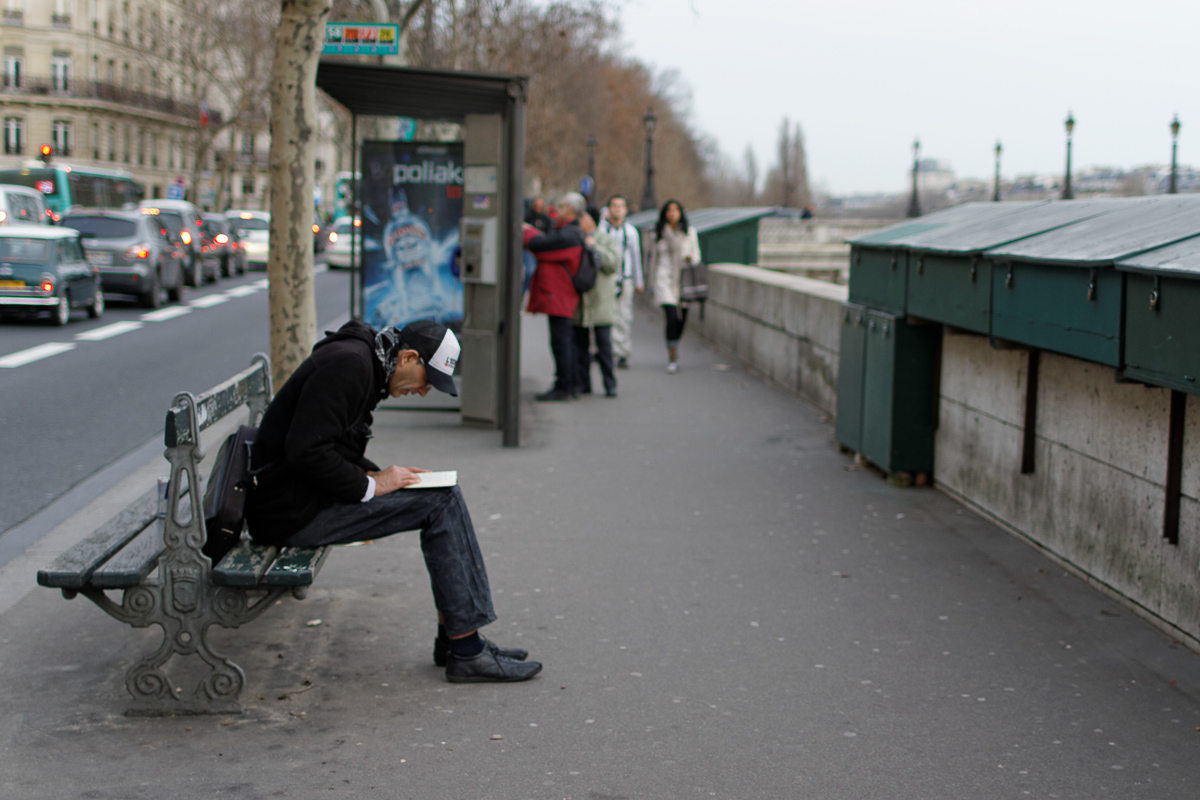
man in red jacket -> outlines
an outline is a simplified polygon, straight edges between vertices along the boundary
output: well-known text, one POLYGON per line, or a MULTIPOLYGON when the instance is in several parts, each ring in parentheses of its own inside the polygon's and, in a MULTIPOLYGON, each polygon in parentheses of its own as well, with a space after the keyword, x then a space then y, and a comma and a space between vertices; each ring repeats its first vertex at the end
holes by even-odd
POLYGON ((537 257, 537 267, 530 285, 527 312, 548 315, 551 352, 555 363, 556 378, 552 389, 535 397, 540 401, 562 401, 577 398, 574 336, 572 319, 579 299, 571 280, 578 268, 586 237, 579 225, 579 217, 585 212, 586 202, 579 193, 566 193, 559 202, 555 228, 544 235, 531 225, 524 225, 524 245, 537 257))

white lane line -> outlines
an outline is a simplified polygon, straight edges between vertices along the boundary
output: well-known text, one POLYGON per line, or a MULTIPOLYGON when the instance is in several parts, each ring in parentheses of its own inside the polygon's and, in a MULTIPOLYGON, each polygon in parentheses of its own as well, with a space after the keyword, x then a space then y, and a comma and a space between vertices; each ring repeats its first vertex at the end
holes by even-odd
POLYGON ((143 327, 143 322, 127 321, 122 321, 98 328, 82 333, 76 335, 76 340, 95 341, 99 341, 139 329, 143 327))
POLYGON ((244 285, 232 288, 225 292, 226 296, 233 297, 242 297, 259 292, 261 287, 251 284, 249 285, 244 285))
POLYGON ((11 354, 0 358, 0 368, 13 368, 75 349, 75 343, 60 343, 48 343, 11 354))
POLYGON ((169 320, 186 314, 191 313, 191 309, 185 306, 172 306, 149 312, 140 315, 142 320, 156 322, 169 320))
POLYGON ((268 279, 264 278, 257 281, 252 284, 249 284, 260 288, 267 288, 269 283, 268 279))
POLYGON ((230 298, 222 294, 214 294, 194 299, 188 302, 189 306, 199 308, 206 308, 228 302, 230 298))

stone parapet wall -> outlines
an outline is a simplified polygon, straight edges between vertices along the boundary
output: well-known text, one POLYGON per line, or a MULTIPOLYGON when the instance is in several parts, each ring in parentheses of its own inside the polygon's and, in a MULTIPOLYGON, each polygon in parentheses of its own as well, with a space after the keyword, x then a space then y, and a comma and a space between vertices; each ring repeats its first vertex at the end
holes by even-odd
POLYGON ((936 437, 935 482, 939 487, 1042 548, 1101 589, 1123 599, 1145 617, 1196 646, 1200 641, 1200 440, 1200 399, 1189 395, 1178 545, 1169 543, 1162 535, 1167 457, 1170 391, 1133 384, 1117 384, 1111 368, 1044 351, 1039 371, 1034 473, 1021 475, 1021 451, 1028 358, 1024 352, 992 349, 985 337, 948 333, 943 340, 939 426, 936 437))
POLYGON ((841 306, 848 298, 848 287, 748 266, 725 264, 709 266, 710 298, 705 305, 704 320, 694 310, 688 321, 689 327, 714 344, 719 351, 735 357, 766 377, 775 384, 798 395, 829 415, 835 414, 841 306))
MULTIPOLYGON (((1200 398, 1188 396, 1178 545, 1163 538, 1170 391, 1114 381, 1114 369, 1043 351, 1039 370, 1034 472, 1020 473, 1028 358, 1025 351, 994 349, 984 336, 947 332, 943 339, 934 482, 941 489, 1047 553, 1053 559, 1191 647, 1200 650, 1200 398)), ((717 265, 710 268, 710 296, 702 322, 694 310, 688 326, 725 353, 831 416, 836 415, 841 311, 848 294, 846 287, 742 265, 717 265)))

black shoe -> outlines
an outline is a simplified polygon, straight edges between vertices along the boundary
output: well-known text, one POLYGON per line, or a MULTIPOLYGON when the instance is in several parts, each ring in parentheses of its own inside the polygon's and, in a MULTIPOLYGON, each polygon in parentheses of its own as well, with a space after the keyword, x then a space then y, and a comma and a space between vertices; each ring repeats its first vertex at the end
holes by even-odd
POLYGON ((445 671, 446 679, 453 683, 511 682, 528 680, 542 670, 542 663, 534 661, 519 661, 498 655, 485 646, 479 655, 469 658, 458 658, 453 653, 449 653, 445 671))
MULTIPOLYGON (((528 651, 520 648, 502 648, 480 634, 480 637, 484 644, 485 649, 489 649, 498 656, 524 662, 528 656, 528 651)), ((449 639, 438 635, 435 640, 433 659, 436 666, 441 667, 446 666, 449 653, 449 639)))
POLYGON ((623 357, 618 357, 616 364, 617 368, 622 369, 628 369, 629 367, 628 362, 626 358, 622 356, 623 357))
POLYGON ((535 400, 541 402, 559 402, 572 399, 573 393, 560 389, 552 389, 548 391, 534 396, 535 400))
POLYGON ((617 398, 617 391, 614 389, 606 390, 605 395, 608 398, 617 398))

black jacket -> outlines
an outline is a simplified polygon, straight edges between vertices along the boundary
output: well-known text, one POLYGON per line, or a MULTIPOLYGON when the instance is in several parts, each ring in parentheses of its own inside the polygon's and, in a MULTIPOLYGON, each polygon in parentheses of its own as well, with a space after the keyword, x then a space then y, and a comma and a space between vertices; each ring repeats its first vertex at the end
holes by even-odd
POLYGON ((372 411, 387 392, 383 369, 373 354, 375 329, 353 320, 318 343, 275 396, 265 412, 253 449, 252 461, 255 468, 268 464, 273 465, 259 476, 247 499, 247 519, 251 535, 259 542, 276 545, 306 526, 321 510, 335 504, 360 502, 369 487, 365 471, 379 468, 363 456, 371 433, 372 411))

